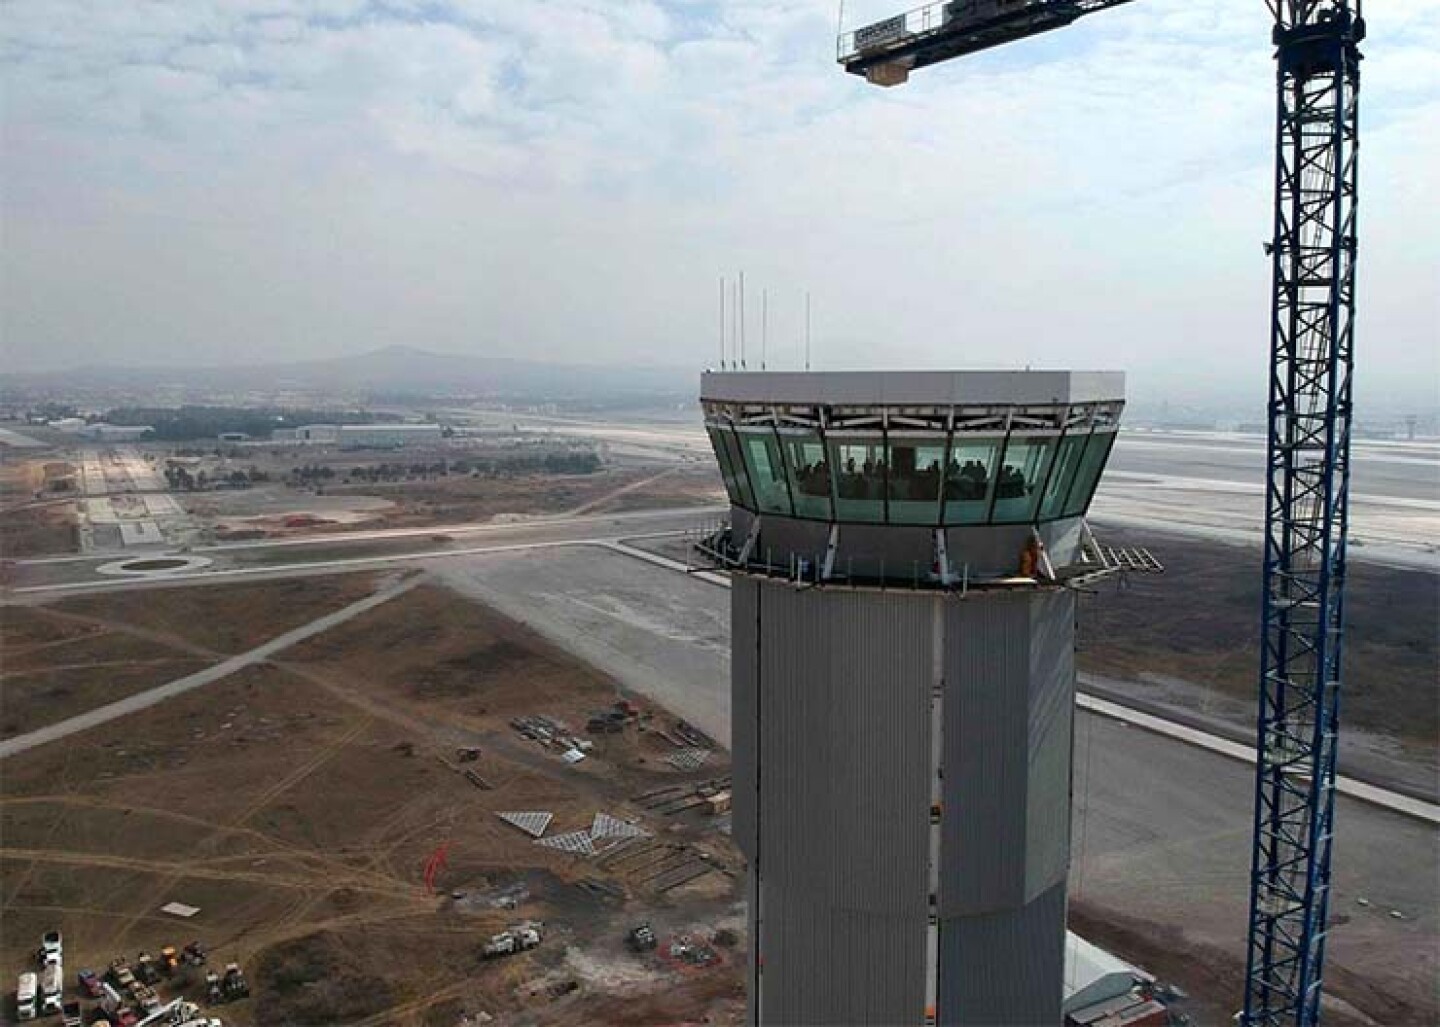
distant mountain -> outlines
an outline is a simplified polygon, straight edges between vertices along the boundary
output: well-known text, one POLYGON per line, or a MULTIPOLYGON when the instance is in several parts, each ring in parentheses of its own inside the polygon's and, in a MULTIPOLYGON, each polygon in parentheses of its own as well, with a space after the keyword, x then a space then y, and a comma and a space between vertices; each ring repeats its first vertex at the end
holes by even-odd
POLYGON ((270 393, 318 393, 376 399, 395 397, 590 400, 626 397, 693 395, 698 385, 698 371, 628 365, 566 365, 514 359, 437 353, 406 346, 393 346, 354 356, 243 367, 100 367, 7 375, 5 390, 24 393, 123 390, 171 390, 199 394, 270 393))

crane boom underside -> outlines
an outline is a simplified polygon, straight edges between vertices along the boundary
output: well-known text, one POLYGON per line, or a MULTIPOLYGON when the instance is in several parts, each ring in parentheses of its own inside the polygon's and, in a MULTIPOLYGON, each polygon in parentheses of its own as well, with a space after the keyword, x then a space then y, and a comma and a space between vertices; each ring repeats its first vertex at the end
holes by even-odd
POLYGON ((886 20, 842 34, 837 43, 837 58, 847 72, 875 80, 873 68, 896 67, 906 72, 1069 25, 1082 16, 1126 3, 1134 0, 939 0, 886 20))

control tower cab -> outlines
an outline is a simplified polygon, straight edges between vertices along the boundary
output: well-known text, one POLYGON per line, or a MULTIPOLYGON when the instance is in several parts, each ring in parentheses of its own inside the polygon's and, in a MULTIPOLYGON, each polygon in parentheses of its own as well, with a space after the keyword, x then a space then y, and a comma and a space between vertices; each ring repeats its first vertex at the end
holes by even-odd
POLYGON ((1103 571, 1104 557, 1082 520, 1117 436, 1124 380, 1117 372, 921 372, 917 373, 708 373, 700 384, 705 422, 732 506, 727 524, 700 543, 701 552, 732 575, 733 832, 749 866, 750 1023, 803 1023, 1024 1025, 1061 1022, 1074 689, 1075 578, 1103 571))
POLYGON ((962 372, 808 373, 707 373, 701 380, 705 421, 732 507, 728 533, 714 539, 714 556, 729 565, 816 581, 970 587, 1027 577, 1059 580, 1086 569, 1083 519, 1114 443, 1123 406, 1123 375, 1115 372, 962 372))

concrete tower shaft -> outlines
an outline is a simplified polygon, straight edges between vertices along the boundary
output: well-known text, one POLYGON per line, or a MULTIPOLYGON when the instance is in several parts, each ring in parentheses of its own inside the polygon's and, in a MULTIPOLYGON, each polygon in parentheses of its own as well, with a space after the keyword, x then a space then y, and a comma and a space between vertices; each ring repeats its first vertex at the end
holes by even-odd
POLYGON ((730 521, 700 548, 732 574, 732 728, 735 836, 750 865, 750 1019, 757 1024, 1028 1024, 1061 1022, 1070 821, 1075 595, 1064 582, 1094 571, 1095 546, 1082 520, 1117 433, 1124 379, 1109 373, 948 372, 928 374, 708 374, 701 385, 707 426, 732 505, 730 521))

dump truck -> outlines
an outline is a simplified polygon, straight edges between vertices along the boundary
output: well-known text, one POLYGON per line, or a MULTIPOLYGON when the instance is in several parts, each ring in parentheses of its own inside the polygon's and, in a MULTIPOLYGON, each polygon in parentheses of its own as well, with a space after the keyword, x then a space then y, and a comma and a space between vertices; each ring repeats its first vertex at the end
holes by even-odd
POLYGON ((80 1002, 72 1002, 63 1003, 61 1011, 63 1027, 83 1027, 80 1002))
POLYGON ((224 991, 219 974, 212 970, 206 973, 206 1004, 215 1005, 224 1001, 224 991))
POLYGON ((175 946, 171 945, 161 947, 159 964, 162 971, 167 977, 173 974, 179 966, 179 955, 175 946))
POLYGON ((153 957, 148 952, 142 951, 138 955, 134 973, 143 984, 152 986, 159 982, 161 975, 153 957))

